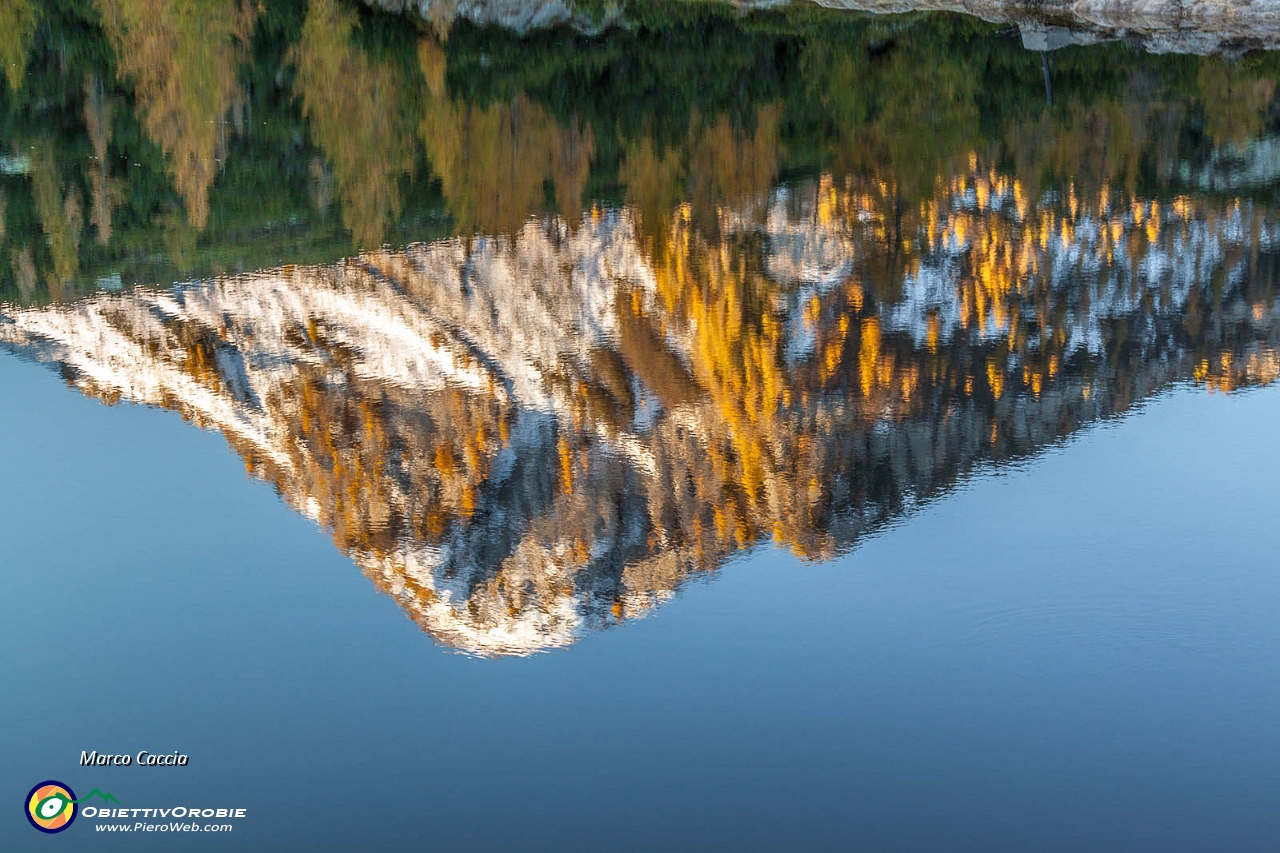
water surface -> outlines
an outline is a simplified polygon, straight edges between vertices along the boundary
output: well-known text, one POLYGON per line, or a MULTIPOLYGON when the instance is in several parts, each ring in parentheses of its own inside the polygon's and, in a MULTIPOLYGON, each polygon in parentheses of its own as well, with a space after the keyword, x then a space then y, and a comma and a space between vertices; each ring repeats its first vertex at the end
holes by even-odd
MULTIPOLYGON (((325 0, 250 6, 104 2, 11 7, 0 185, 0 386, 4 392, 7 692, 0 713, 16 732, 36 718, 61 736, 16 743, 5 782, 17 793, 48 777, 146 802, 171 795, 252 802, 253 819, 192 847, 347 849, 1267 849, 1276 842, 1275 553, 1280 253, 1280 65, 1274 55, 1158 56, 1118 43, 1033 52, 1012 32, 957 16, 859 16, 800 6, 736 16, 717 6, 637 6, 628 25, 599 35, 408 23, 325 0), (76 768, 80 749, 190 753, 188 769, 76 768), (351 802, 397 796, 399 815, 351 802)), ((59 839, 81 846, 171 850, 167 836, 104 837, 86 819, 59 839)), ((14 821, 18 850, 36 834, 14 821)))

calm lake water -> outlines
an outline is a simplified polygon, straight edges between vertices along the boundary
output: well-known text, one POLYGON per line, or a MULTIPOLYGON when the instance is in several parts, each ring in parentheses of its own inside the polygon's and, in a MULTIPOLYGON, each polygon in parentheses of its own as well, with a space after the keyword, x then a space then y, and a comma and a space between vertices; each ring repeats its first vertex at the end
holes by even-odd
POLYGON ((514 31, 447 16, 417 23, 329 0, 241 4, 227 0, 0 3, 0 652, 5 850, 876 851, 1264 851, 1280 847, 1280 524, 1280 54, 1163 55, 1142 38, 1037 51, 1034 31, 946 15, 871 16, 796 5, 746 14, 721 5, 642 3, 592 36, 606 12, 581 7, 576 25, 514 31), (112 794, 123 808, 246 808, 230 832, 111 832, 86 809, 57 837, 36 833, 17 807, 42 779, 112 794), (186 767, 79 766, 91 751, 189 755, 186 767))

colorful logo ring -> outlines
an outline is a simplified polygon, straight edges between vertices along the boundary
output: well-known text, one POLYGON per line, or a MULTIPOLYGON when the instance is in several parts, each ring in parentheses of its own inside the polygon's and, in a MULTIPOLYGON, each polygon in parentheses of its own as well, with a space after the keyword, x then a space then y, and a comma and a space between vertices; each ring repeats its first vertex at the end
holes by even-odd
POLYGON ((28 820, 34 828, 46 833, 56 833, 67 829, 74 821, 78 813, 74 792, 66 785, 55 780, 48 780, 33 787, 27 796, 25 810, 28 820))

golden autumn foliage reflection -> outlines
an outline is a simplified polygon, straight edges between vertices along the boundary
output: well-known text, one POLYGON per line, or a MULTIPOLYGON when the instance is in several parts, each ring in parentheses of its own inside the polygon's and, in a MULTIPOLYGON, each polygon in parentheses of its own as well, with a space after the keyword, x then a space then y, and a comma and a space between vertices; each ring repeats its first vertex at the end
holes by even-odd
POLYGON ((32 40, 38 21, 38 7, 33 0, 0 0, 0 63, 3 67, 10 89, 16 91, 22 86, 32 40))
POLYGON ((208 194, 227 148, 227 119, 244 98, 235 78, 239 67, 246 57, 255 14, 253 7, 239 0, 95 0, 104 28, 116 51, 119 73, 132 82, 139 114, 150 138, 162 149, 191 226, 203 229, 209 214, 208 194))
POLYGON ((337 195, 341 202, 343 222, 361 247, 380 244, 388 223, 398 215, 401 202, 397 182, 412 173, 415 155, 411 130, 404 126, 399 98, 405 83, 393 65, 369 59, 352 41, 357 22, 355 12, 333 0, 315 0, 309 4, 300 42, 289 53, 297 71, 294 86, 315 140, 332 169, 337 195))
POLYGON ((575 119, 563 127, 543 107, 520 95, 510 102, 496 102, 486 107, 451 100, 445 89, 445 55, 440 45, 429 38, 419 42, 420 66, 429 88, 418 133, 434 170, 442 182, 444 195, 458 230, 503 233, 518 230, 527 216, 543 208, 544 186, 550 180, 561 216, 576 226, 583 205, 582 197, 595 148, 591 127, 575 119))

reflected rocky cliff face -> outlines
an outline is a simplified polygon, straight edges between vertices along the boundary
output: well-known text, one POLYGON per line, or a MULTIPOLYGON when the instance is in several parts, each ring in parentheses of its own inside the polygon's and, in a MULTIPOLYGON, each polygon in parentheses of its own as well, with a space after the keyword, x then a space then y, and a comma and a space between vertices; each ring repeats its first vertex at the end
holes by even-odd
POLYGON ((1030 197, 1024 185, 974 156, 968 168, 911 211, 899 211, 885 187, 820 176, 720 210, 715 238, 694 228, 687 204, 676 207, 658 233, 646 231, 634 207, 589 210, 575 227, 556 217, 533 219, 510 235, 459 237, 364 254, 333 265, 297 267, 91 298, 69 305, 4 311, 0 341, 60 367, 75 388, 109 402, 128 400, 174 409, 199 426, 221 430, 253 475, 271 482, 292 507, 319 522, 372 580, 432 636, 464 651, 488 655, 521 654, 571 643, 583 633, 643 614, 693 576, 715 570, 736 552, 770 540, 808 559, 828 559, 979 467, 1026 456, 1179 380, 1224 390, 1273 381, 1280 372, 1280 215, 1265 204, 1206 196, 1148 200, 1106 186, 1087 196, 1072 186, 1030 197))
POLYGON ((1258 52, 1241 59, 1148 56, 1116 45, 1065 49, 1048 62, 996 28, 952 16, 854 17, 807 5, 740 16, 718 5, 639 7, 638 17, 592 41, 564 31, 516 36, 450 19, 419 32, 337 0, 260 4, 100 0, 85 4, 16 2, 1 6, 0 49, 9 69, 0 121, 0 345, 58 367, 73 387, 104 401, 157 405, 225 435, 250 472, 331 533, 336 545, 435 639, 475 655, 527 654, 640 615, 742 550, 773 543, 809 560, 826 560, 980 468, 1023 458, 1182 381, 1220 392, 1274 381, 1280 371, 1280 59, 1258 52))

